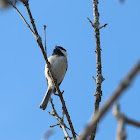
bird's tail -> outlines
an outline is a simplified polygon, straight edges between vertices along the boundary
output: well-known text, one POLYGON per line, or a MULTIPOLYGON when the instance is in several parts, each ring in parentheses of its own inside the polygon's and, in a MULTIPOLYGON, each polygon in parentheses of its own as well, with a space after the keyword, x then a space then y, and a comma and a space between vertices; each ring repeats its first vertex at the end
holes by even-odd
POLYGON ((44 97, 44 98, 41 103, 39 107, 41 109, 45 110, 47 107, 50 97, 53 92, 53 89, 48 89, 44 97))

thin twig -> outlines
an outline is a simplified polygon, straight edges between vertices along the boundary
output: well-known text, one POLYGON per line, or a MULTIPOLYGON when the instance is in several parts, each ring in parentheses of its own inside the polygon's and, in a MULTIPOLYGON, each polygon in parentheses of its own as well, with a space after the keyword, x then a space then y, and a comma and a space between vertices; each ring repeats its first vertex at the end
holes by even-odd
POLYGON ((93 24, 93 22, 87 17, 88 20, 93 28, 96 28, 95 24, 93 24))
POLYGON ((48 61, 47 56, 42 43, 42 40, 38 33, 36 26, 34 22, 34 19, 33 18, 30 10, 28 0, 26 3, 26 1, 22 3, 25 5, 25 6, 27 10, 30 20, 31 23, 33 27, 34 31, 34 34, 36 35, 34 35, 37 41, 38 45, 40 48, 46 63, 50 72, 50 75, 52 79, 53 83, 55 87, 58 92, 60 100, 61 100, 63 111, 64 111, 68 122, 70 127, 71 133, 72 131, 72 135, 74 139, 75 140, 76 140, 76 134, 73 127, 68 111, 66 107, 65 102, 64 100, 61 92, 58 85, 56 84, 54 76, 52 72, 51 67, 48 61))
MULTIPOLYGON (((59 125, 59 122, 58 124, 52 125, 49 127, 54 127, 59 125)), ((49 113, 51 115, 52 115, 50 111, 49 113)))
POLYGON ((25 19, 18 9, 17 9, 15 5, 10 2, 8 3, 16 10, 23 20, 32 33, 35 37, 35 35, 33 31, 30 26, 25 19))
POLYGON ((103 29, 102 28, 107 26, 109 24, 104 24, 104 25, 99 27, 99 29, 103 29))
POLYGON ((96 84, 96 80, 93 75, 92 77, 96 84))
POLYGON ((83 133, 80 136, 82 137, 78 140, 85 140, 90 133, 94 131, 95 131, 96 127, 95 129, 95 125, 98 121, 99 120, 102 118, 109 109, 114 102, 116 100, 120 97, 121 93, 122 95, 124 91, 131 85, 132 81, 138 72, 140 72, 140 60, 137 64, 131 71, 127 76, 122 82, 116 90, 117 91, 113 92, 112 96, 108 99, 104 105, 100 110, 100 111, 96 113, 93 119, 90 123, 85 129, 83 133))

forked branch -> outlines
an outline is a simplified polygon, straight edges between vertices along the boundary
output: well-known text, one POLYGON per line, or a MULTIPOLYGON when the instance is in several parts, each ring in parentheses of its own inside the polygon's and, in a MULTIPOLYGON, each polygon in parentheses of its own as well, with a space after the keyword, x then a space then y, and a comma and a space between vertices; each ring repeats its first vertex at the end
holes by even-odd
MULTIPOLYGON (((71 140, 71 139, 67 131, 67 127, 64 122, 63 119, 64 118, 59 117, 59 116, 56 111, 54 107, 53 101, 51 98, 50 101, 52 107, 52 111, 48 113, 53 116, 57 119, 59 123, 58 124, 53 126, 53 127, 59 125, 62 129, 65 135, 66 140, 71 140)), ((51 125, 51 127, 52 127, 52 126, 51 125)))
POLYGON ((115 104, 113 107, 113 113, 118 122, 117 131, 116 140, 125 140, 127 135, 126 136, 125 125, 127 124, 135 126, 139 128, 140 128, 140 122, 138 122, 134 120, 130 119, 120 112, 120 108, 118 104, 115 104))
POLYGON ((95 114, 93 119, 87 126, 84 131, 80 136, 81 136, 79 140, 85 140, 91 132, 95 131, 96 127, 95 129, 95 126, 99 119, 100 121, 102 117, 103 119, 103 117, 112 105, 116 99, 117 100, 120 96, 121 95, 122 95, 127 88, 131 85, 132 81, 136 75, 137 74, 140 72, 140 60, 137 64, 131 71, 127 76, 125 79, 124 77, 124 79, 116 90, 117 91, 113 92, 112 96, 108 99, 104 105, 100 110, 99 112, 95 112, 97 113, 95 114))

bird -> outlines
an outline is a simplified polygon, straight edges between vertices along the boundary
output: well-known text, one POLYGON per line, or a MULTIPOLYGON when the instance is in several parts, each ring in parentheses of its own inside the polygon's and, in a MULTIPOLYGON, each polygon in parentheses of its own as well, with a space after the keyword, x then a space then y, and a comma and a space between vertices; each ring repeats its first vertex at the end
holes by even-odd
MULTIPOLYGON (((64 48, 60 46, 56 46, 55 49, 54 49, 52 54, 48 59, 49 62, 52 70, 52 72, 55 78, 56 83, 57 83, 59 87, 61 83, 62 82, 68 67, 68 63, 67 58, 68 55, 66 49, 64 49, 64 48)), ((46 109, 50 98, 53 92, 54 94, 56 91, 55 87, 51 78, 49 70, 47 64, 45 66, 45 76, 47 80, 47 82, 48 88, 43 100, 42 101, 39 107, 39 108, 44 110, 46 109)))

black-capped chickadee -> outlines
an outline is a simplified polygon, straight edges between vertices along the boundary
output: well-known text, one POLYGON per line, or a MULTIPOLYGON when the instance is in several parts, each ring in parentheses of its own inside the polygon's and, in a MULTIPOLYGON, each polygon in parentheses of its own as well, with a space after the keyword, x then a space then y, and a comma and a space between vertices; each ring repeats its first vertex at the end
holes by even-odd
MULTIPOLYGON (((57 45, 53 51, 53 53, 48 59, 49 63, 50 63, 53 74, 58 85, 60 85, 64 77, 68 67, 67 56, 68 55, 66 51, 63 47, 58 46, 57 45)), ((49 72, 47 65, 45 67, 45 76, 47 80, 48 88, 44 98, 41 104, 40 103, 40 108, 44 110, 45 110, 49 101, 51 94, 55 92, 56 90, 53 83, 51 78, 49 72)))

